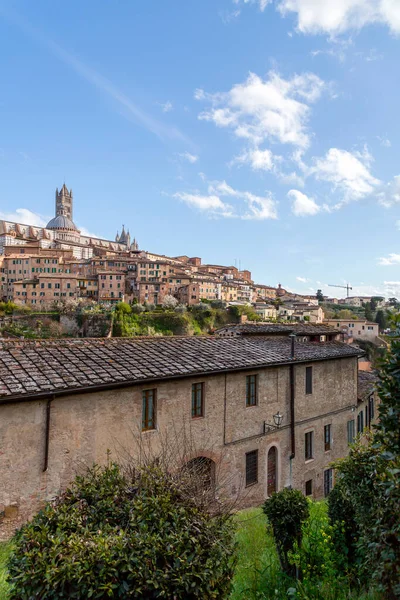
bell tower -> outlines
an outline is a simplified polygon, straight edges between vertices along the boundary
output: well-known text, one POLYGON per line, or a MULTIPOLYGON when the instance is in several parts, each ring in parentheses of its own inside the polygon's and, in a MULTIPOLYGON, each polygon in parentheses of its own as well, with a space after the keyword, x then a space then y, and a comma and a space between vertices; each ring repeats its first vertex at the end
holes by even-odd
POLYGON ((64 182, 64 184, 60 191, 60 193, 56 187, 55 200, 55 208, 56 216, 64 216, 68 217, 72 222, 73 218, 73 198, 72 189, 68 190, 64 182))

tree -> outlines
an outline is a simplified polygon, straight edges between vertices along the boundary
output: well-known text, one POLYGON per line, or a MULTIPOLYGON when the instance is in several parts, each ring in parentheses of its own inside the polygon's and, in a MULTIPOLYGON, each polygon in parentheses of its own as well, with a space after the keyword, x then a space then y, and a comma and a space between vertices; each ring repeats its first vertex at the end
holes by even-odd
POLYGON ((289 559, 289 555, 296 545, 300 548, 302 535, 302 526, 304 522, 309 516, 309 509, 307 500, 299 490, 285 488, 279 492, 272 495, 263 505, 263 510, 272 526, 275 541, 282 569, 288 576, 294 576, 296 571, 295 567, 289 559))
POLYGON ((164 298, 162 305, 164 309, 173 309, 178 305, 178 301, 174 296, 170 295, 166 295, 164 298))
POLYGON ((365 312, 365 317, 367 321, 371 321, 371 323, 374 319, 374 314, 373 310, 372 305, 369 301, 367 304, 366 302, 364 306, 365 312))
POLYGON ((391 298, 389 298, 388 301, 389 305, 392 306, 397 309, 400 308, 400 302, 396 299, 398 298, 393 297, 391 298))
POLYGON ((230 514, 212 514, 197 504, 188 484, 194 476, 189 470, 168 473, 156 465, 135 469, 131 474, 123 473, 118 465, 113 464, 105 468, 93 467, 84 477, 78 477, 69 489, 46 507, 19 531, 15 538, 14 551, 9 563, 10 582, 12 586, 10 599, 39 598, 43 600, 96 598, 100 600, 128 598, 183 598, 187 600, 204 599, 221 599, 228 598, 233 571, 234 529, 230 514))
MULTIPOLYGON (((400 339, 394 339, 381 365, 378 393, 381 403, 379 407, 379 420, 374 433, 365 441, 356 443, 350 450, 349 456, 336 464, 339 481, 346 505, 350 504, 358 530, 351 535, 358 539, 357 551, 364 578, 372 582, 386 600, 394 600, 400 598, 400 488, 399 484, 400 466, 400 339)), ((396 317, 395 324, 399 323, 400 318, 396 317)))
POLYGON ((316 293, 316 298, 317 298, 319 302, 323 302, 324 300, 324 296, 321 289, 318 289, 316 293))
POLYGON ((375 318, 375 322, 379 324, 379 329, 380 331, 384 331, 387 327, 387 319, 386 315, 384 311, 380 309, 380 310, 377 311, 375 318))

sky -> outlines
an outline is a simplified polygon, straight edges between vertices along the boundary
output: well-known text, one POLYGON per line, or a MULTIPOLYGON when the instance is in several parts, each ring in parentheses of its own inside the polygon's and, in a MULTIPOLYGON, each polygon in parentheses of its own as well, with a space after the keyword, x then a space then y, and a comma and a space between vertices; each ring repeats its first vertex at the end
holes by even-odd
POLYGON ((141 249, 172 256, 184 254, 202 257, 204 263, 234 265, 251 271, 255 282, 276 285, 305 294, 321 289, 328 295, 345 296, 347 292, 327 286, 352 284, 352 294, 400 296, 400 107, 400 0, 69 0, 0 0, 0 218, 44 226, 54 213, 54 192, 65 182, 74 192, 74 220, 83 232, 113 240, 123 223, 137 239, 141 249))

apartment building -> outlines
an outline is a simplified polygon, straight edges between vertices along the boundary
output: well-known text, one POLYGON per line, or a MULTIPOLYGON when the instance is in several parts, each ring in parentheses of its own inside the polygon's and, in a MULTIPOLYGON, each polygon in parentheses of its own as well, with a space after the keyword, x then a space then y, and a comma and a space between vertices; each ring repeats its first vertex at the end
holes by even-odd
POLYGON ((376 323, 364 320, 340 319, 328 319, 323 321, 328 325, 338 330, 347 338, 359 339, 375 343, 379 335, 379 325, 376 323))
POLYGON ((148 452, 158 453, 166 439, 173 437, 175 443, 184 443, 185 435, 190 435, 190 453, 185 460, 207 462, 218 497, 238 498, 244 506, 259 505, 274 492, 290 485, 315 498, 322 498, 330 492, 335 479, 331 462, 347 454, 349 425, 359 410, 357 367, 359 351, 345 344, 297 342, 293 345, 288 338, 238 337, 209 337, 42 341, 7 341, 0 344, 0 536, 10 532, 10 522, 16 526, 30 517, 49 499, 67 487, 77 472, 86 465, 121 459, 128 452, 136 456, 142 443, 148 452))

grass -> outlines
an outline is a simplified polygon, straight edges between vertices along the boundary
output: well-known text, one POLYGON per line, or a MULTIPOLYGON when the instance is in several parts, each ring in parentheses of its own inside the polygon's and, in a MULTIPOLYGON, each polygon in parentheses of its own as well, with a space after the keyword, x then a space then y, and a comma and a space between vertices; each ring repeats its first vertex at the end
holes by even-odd
POLYGON ((11 544, 0 543, 0 600, 7 600, 8 596, 8 591, 9 587, 6 581, 6 570, 5 565, 9 555, 11 551, 11 544))

